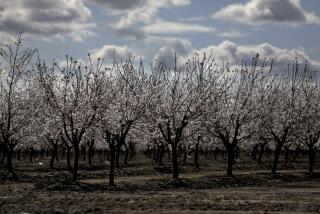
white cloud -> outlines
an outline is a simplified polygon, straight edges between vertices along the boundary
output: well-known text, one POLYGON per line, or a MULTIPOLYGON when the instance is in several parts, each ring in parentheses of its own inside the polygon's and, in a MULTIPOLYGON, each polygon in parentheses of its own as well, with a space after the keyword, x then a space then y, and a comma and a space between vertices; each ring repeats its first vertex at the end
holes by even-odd
POLYGON ((80 41, 89 36, 94 35, 90 29, 96 25, 86 21, 91 17, 91 11, 85 6, 81 0, 67 0, 69 1, 61 0, 12 0, 8 1, 4 0, 0 0, 1 9, 0 10, 0 32, 9 35, 15 35, 23 29, 25 34, 30 35, 36 35, 42 37, 52 38, 57 37, 63 37, 67 36, 76 41, 80 41))
POLYGON ((183 23, 179 22, 173 22, 160 20, 156 20, 156 22, 146 26, 143 28, 145 32, 155 34, 171 34, 192 33, 208 33, 213 32, 216 30, 212 27, 208 27, 196 24, 183 23))
POLYGON ((164 62, 167 67, 172 68, 175 64, 175 53, 177 57, 177 63, 180 65, 184 63, 185 63, 185 57, 187 57, 191 52, 192 54, 193 48, 191 43, 189 40, 176 38, 167 38, 165 41, 165 46, 161 47, 157 54, 155 55, 154 60, 156 62, 164 62))
POLYGON ((118 36, 137 39, 137 40, 146 39, 148 35, 147 35, 145 31, 141 26, 142 25, 153 23, 155 22, 159 9, 164 8, 168 8, 185 6, 190 4, 192 0, 122 0, 90 0, 104 6, 107 14, 112 16, 116 18, 116 21, 108 25, 108 29, 113 33, 118 36))
POLYGON ((214 18, 237 21, 246 24, 257 25, 263 23, 271 22, 280 23, 289 23, 295 25, 305 23, 309 23, 320 24, 320 17, 315 14, 315 13, 304 10, 301 5, 300 0, 250 0, 244 4, 232 4, 225 7, 220 10, 213 15, 214 18))
POLYGON ((218 63, 226 63, 228 62, 232 65, 240 65, 242 60, 246 61, 248 65, 250 65, 252 58, 256 56, 257 53, 259 53, 261 59, 266 58, 274 61, 274 66, 278 69, 284 69, 280 71, 285 71, 287 65, 293 61, 296 57, 303 64, 307 59, 313 69, 320 70, 320 62, 312 59, 304 50, 298 49, 287 49, 279 48, 267 43, 264 43, 256 45, 238 45, 229 41, 225 41, 216 46, 211 46, 195 51, 198 53, 205 53, 209 54, 212 53, 218 63))
POLYGON ((95 60, 96 60, 99 58, 109 61, 115 61, 119 63, 122 60, 126 60, 130 58, 134 58, 141 57, 138 53, 127 46, 121 46, 109 45, 105 45, 101 48, 90 51, 92 59, 95 60))
POLYGON ((113 15, 117 15, 121 16, 120 20, 116 23, 116 27, 119 28, 128 27, 133 25, 137 23, 149 23, 155 16, 158 12, 160 8, 168 8, 189 5, 191 2, 191 0, 126 0, 122 1, 116 0, 91 0, 97 2, 98 2, 104 5, 108 13, 113 15))

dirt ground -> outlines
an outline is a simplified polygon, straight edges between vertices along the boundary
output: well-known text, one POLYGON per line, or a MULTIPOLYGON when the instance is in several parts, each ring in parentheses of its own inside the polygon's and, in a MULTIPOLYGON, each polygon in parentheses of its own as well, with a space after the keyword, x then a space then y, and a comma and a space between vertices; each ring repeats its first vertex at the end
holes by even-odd
MULTIPOLYGON (((96 158, 91 168, 87 163, 82 161, 80 165, 79 182, 75 183, 70 182, 72 176, 67 172, 65 160, 61 160, 55 164, 56 170, 48 170, 48 160, 37 160, 32 163, 28 161, 14 162, 19 181, 13 181, 2 168, 0 172, 0 213, 320 213, 320 173, 318 172, 313 175, 306 174, 307 160, 303 159, 288 164, 280 163, 279 175, 274 177, 269 173, 270 161, 260 165, 249 160, 243 161, 239 160, 235 167, 233 179, 225 176, 225 160, 200 160, 201 170, 197 169, 190 163, 181 165, 181 180, 175 180, 171 179, 169 162, 165 167, 155 167, 151 160, 141 154, 130 160, 130 166, 124 167, 116 171, 116 187, 107 186, 107 165, 96 158)), ((320 163, 316 162, 316 169, 320 168, 320 163)))

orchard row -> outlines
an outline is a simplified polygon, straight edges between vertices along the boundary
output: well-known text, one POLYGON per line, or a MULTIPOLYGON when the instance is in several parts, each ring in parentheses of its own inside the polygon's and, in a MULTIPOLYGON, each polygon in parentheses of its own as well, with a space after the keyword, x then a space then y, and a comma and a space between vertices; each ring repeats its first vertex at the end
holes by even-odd
POLYGON ((286 71, 273 68, 273 63, 255 56, 249 64, 242 62, 242 66, 233 69, 230 65, 218 65, 213 58, 214 54, 202 56, 195 54, 193 58, 184 63, 178 62, 175 56, 175 65, 168 68, 164 62, 157 62, 145 68, 143 62, 127 59, 117 63, 107 64, 101 59, 93 59, 89 55, 85 66, 66 55, 66 61, 48 64, 42 60, 37 51, 23 47, 21 36, 14 45, 1 48, 0 101, 1 157, 6 159, 6 168, 10 173, 14 173, 12 159, 19 151, 28 149, 37 150, 50 149, 52 157, 51 168, 61 146, 68 156, 68 168, 72 174, 74 182, 78 179, 79 157, 84 153, 82 148, 86 145, 91 155, 96 147, 108 151, 110 163, 109 183, 114 186, 114 167, 118 167, 120 151, 124 148, 128 152, 133 149, 149 153, 151 148, 158 148, 157 160, 161 160, 165 149, 171 155, 173 178, 179 178, 179 164, 178 157, 184 148, 192 148, 196 166, 200 148, 221 149, 227 153, 227 175, 232 177, 232 167, 239 149, 257 151, 272 150, 274 155, 272 173, 276 173, 280 154, 284 148, 301 148, 309 153, 309 172, 313 171, 320 133, 320 107, 319 102, 320 86, 315 72, 310 70, 307 62, 302 66, 296 61, 292 62, 286 71))

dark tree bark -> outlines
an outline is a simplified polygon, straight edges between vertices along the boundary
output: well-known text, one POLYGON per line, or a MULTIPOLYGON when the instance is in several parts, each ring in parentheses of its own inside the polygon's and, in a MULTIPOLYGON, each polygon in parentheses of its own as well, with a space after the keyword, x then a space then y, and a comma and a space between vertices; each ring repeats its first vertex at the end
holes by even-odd
POLYGON ((83 160, 84 161, 86 161, 86 148, 83 144, 81 147, 81 152, 83 160))
POLYGON ((74 149, 74 158, 73 173, 73 179, 71 180, 76 181, 77 179, 77 175, 78 177, 77 171, 78 173, 78 167, 79 159, 80 155, 79 142, 75 142, 73 143, 74 149))
POLYGON ((276 147, 274 159, 272 168, 271 172, 274 174, 276 174, 277 167, 279 160, 280 155, 283 147, 287 140, 287 136, 290 129, 288 126, 287 128, 285 128, 284 132, 283 132, 281 137, 279 137, 273 132, 270 133, 273 135, 273 136, 276 143, 276 147))
POLYGON ((118 137, 116 148, 116 155, 115 159, 116 163, 116 168, 120 168, 120 159, 121 147, 125 144, 126 138, 132 125, 134 121, 132 120, 128 120, 126 124, 122 124, 120 134, 117 135, 118 137))
POLYGON ((90 167, 92 164, 92 159, 94 155, 94 139, 90 139, 92 140, 87 142, 88 148, 88 160, 90 167))
POLYGON ((128 147, 126 143, 123 144, 125 148, 125 152, 124 163, 127 167, 128 165, 129 151, 129 145, 128 147))
POLYGON ((70 146, 61 133, 61 137, 62 141, 64 144, 66 148, 67 152, 67 168, 69 172, 73 172, 73 170, 71 164, 71 152, 72 146, 70 146))
POLYGON ((130 140, 129 142, 130 156, 130 158, 134 158, 133 157, 135 153, 135 149, 134 142, 133 144, 130 140))
POLYGON ((253 149, 251 153, 251 157, 253 161, 257 161, 257 157, 258 147, 260 145, 257 144, 253 146, 253 149))
POLYGON ((30 147, 29 150, 29 160, 32 164, 33 161, 34 151, 33 147, 30 147))
POLYGON ((14 144, 12 143, 8 143, 6 155, 7 159, 6 168, 8 172, 14 174, 13 166, 12 161, 14 149, 14 144))
POLYGON ((7 149, 5 145, 3 143, 2 148, 2 154, 1 161, 1 165, 4 165, 4 161, 6 157, 7 153, 7 149))
POLYGON ((66 147, 67 151, 67 165, 68 171, 72 172, 73 170, 71 164, 71 153, 72 147, 70 146, 68 146, 66 147))
POLYGON ((199 146, 201 139, 201 137, 198 137, 198 140, 196 144, 195 143, 194 154, 194 163, 197 169, 200 169, 198 162, 199 157, 198 152, 199 154, 199 146))
POLYGON ((260 164, 261 162, 262 164, 262 157, 264 153, 265 147, 267 144, 268 143, 260 143, 259 146, 260 144, 260 149, 257 162, 260 164))
POLYGON ((115 162, 115 166, 116 168, 120 168, 120 158, 121 148, 122 146, 120 142, 118 142, 116 146, 116 151, 115 162))
POLYGON ((214 151, 214 160, 216 161, 217 160, 217 156, 220 151, 220 150, 217 146, 214 151))
POLYGON ((109 185, 113 186, 115 185, 114 181, 114 177, 115 163, 115 150, 114 139, 111 140, 113 141, 109 143, 110 151, 110 160, 109 177, 109 185))
POLYGON ((163 166, 163 159, 165 147, 164 148, 164 143, 162 142, 160 142, 160 151, 158 163, 159 166, 163 166))
POLYGON ((183 159, 183 163, 186 164, 187 162, 188 149, 186 145, 184 145, 183 148, 183 155, 184 153, 183 159))
POLYGON ((295 150, 293 158, 293 161, 297 161, 296 160, 299 156, 301 152, 301 149, 299 144, 295 150))
POLYGON ((175 144, 174 142, 172 145, 171 143, 172 149, 172 157, 173 173, 173 177, 174 179, 178 179, 179 177, 178 161, 177 146, 176 142, 175 144))
POLYGON ((308 152, 309 156, 308 161, 309 159, 309 173, 312 173, 310 174, 314 173, 314 169, 315 159, 317 151, 317 148, 313 145, 309 145, 308 152))
POLYGON ((158 143, 155 150, 156 151, 155 155, 156 153, 155 158, 156 163, 158 163, 160 154, 161 147, 160 149, 160 144, 158 143))
POLYGON ((269 141, 265 141, 267 142, 259 143, 260 151, 259 149, 258 161, 257 161, 259 164, 262 163, 262 157, 265 151, 265 147, 267 146, 268 142, 269 141))
POLYGON ((174 130, 174 138, 172 138, 172 131, 170 125, 170 121, 169 119, 165 125, 165 130, 162 124, 158 124, 158 126, 163 137, 167 143, 171 145, 171 149, 172 149, 171 153, 172 157, 173 179, 179 179, 178 157, 178 144, 180 143, 182 136, 184 128, 186 127, 188 123, 186 120, 187 120, 186 116, 185 116, 182 121, 180 126, 174 130))
POLYGON ((228 160, 227 172, 227 176, 231 177, 232 175, 233 177, 232 168, 235 158, 235 146, 231 144, 230 143, 228 147, 227 145, 227 155, 228 159, 227 162, 228 160))
POLYGON ((12 173, 16 178, 16 174, 14 172, 12 160, 14 156, 14 150, 15 146, 19 143, 15 140, 10 139, 6 138, 4 140, 4 147, 6 155, 6 170, 10 173, 12 173))
MULTIPOLYGON (((50 169, 54 169, 53 168, 54 161, 55 159, 58 154, 58 147, 57 143, 53 142, 52 143, 52 147, 53 145, 52 152, 52 156, 50 162, 50 169)), ((52 141, 54 141, 53 139, 52 141)))
MULTIPOLYGON (((41 160, 43 160, 44 154, 45 153, 44 148, 41 148, 40 153, 41 160)), ((18 159, 19 161, 20 159, 20 155, 21 151, 19 148, 18 159)))
POLYGON ((61 159, 64 159, 66 152, 66 148, 65 147, 61 147, 60 150, 61 157, 60 155, 61 159))
POLYGON ((289 164, 289 153, 290 155, 289 147, 287 146, 285 146, 285 164, 289 164))
POLYGON ((277 167, 279 160, 279 158, 281 153, 282 147, 283 146, 282 142, 279 142, 276 147, 274 159, 272 169, 271 173, 272 172, 274 174, 276 173, 277 167))
POLYGON ((110 161, 109 172, 109 185, 111 186, 115 186, 114 178, 115 164, 116 142, 119 143, 119 139, 120 140, 118 135, 115 135, 110 132, 107 130, 105 131, 105 135, 104 137, 107 142, 109 146, 110 161))

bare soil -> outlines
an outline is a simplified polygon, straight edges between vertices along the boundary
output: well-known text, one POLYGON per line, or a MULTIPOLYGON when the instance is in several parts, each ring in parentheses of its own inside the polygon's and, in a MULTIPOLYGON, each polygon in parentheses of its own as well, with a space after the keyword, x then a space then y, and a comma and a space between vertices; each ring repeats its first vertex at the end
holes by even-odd
MULTIPOLYGON (((107 184, 107 165, 97 157, 91 167, 85 162, 81 161, 78 182, 71 182, 71 174, 67 171, 65 159, 55 163, 56 169, 48 170, 48 159, 31 162, 27 161, 15 161, 14 165, 19 179, 15 181, 2 167, 0 171, 0 213, 320 213, 320 172, 311 175, 307 173, 307 160, 303 159, 287 164, 281 162, 278 176, 272 176, 269 172, 271 161, 259 165, 249 160, 239 162, 235 165, 234 177, 225 177, 226 164, 224 159, 216 161, 203 158, 200 162, 201 169, 195 169, 190 159, 188 164, 181 164, 180 180, 171 179, 169 162, 163 167, 156 167, 152 160, 141 154, 130 160, 130 165, 117 170, 115 179, 116 187, 112 187, 107 184)), ((316 162, 316 169, 320 168, 320 163, 316 162)))

